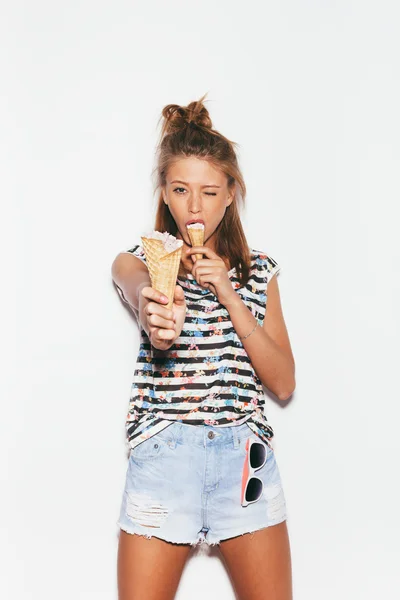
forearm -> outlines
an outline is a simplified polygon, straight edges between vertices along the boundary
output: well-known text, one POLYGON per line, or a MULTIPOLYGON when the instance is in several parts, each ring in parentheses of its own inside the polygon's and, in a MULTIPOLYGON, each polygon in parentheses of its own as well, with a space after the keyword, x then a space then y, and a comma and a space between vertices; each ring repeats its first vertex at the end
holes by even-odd
POLYGON ((124 296, 130 307, 137 311, 141 310, 139 305, 142 300, 146 300, 141 294, 141 290, 145 287, 151 287, 151 281, 148 273, 142 272, 138 274, 134 281, 124 282, 124 296))
MULTIPOLYGON (((257 325, 254 331, 245 340, 240 340, 250 359, 254 369, 262 384, 274 393, 279 399, 284 400, 290 395, 295 386, 294 367, 292 362, 288 357, 261 326, 257 325)), ((226 307, 229 313, 232 324, 239 338, 246 336, 251 332, 256 325, 257 321, 239 295, 235 291, 235 297, 226 307)))
POLYGON ((138 314, 138 318, 142 327, 148 336, 149 335, 146 316, 144 312, 145 308, 149 302, 149 299, 145 298, 141 293, 141 290, 145 287, 151 287, 151 283, 150 279, 147 274, 144 274, 142 278, 138 284, 137 280, 134 285, 125 285, 124 296, 130 307, 135 310, 138 314))

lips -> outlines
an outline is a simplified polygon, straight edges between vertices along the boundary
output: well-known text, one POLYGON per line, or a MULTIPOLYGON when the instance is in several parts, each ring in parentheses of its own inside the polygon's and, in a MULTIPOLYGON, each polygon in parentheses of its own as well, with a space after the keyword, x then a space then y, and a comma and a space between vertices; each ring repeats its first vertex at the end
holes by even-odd
POLYGON ((186 221, 186 225, 188 225, 194 223, 202 223, 204 226, 204 221, 201 219, 194 219, 196 220, 191 220, 187 222, 186 221))

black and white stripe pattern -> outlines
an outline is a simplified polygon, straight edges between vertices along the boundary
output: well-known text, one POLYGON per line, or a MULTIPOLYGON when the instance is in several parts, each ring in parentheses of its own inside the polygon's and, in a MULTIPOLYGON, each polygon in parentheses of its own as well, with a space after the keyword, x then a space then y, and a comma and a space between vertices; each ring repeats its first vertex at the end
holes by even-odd
MULTIPOLYGON (((233 327, 227 310, 212 292, 200 286, 190 273, 187 278, 178 277, 177 282, 183 288, 187 306, 187 312, 183 331, 168 351, 161 351, 154 348, 139 321, 138 312, 134 309, 141 335, 141 341, 132 383, 128 414, 126 421, 127 443, 132 448, 177 420, 190 424, 207 424, 215 426, 225 426, 238 425, 246 421, 251 429, 268 444, 274 433, 264 413, 265 398, 261 383, 242 344, 233 327)), ((261 326, 265 315, 267 296, 267 284, 280 267, 273 258, 260 251, 251 249, 251 269, 249 281, 245 286, 240 286, 235 268, 231 269, 228 274, 233 287, 261 326)), ((136 256, 145 263, 146 259, 142 246, 136 245, 125 251, 136 256)), ((126 302, 121 289, 117 287, 120 297, 126 302)))

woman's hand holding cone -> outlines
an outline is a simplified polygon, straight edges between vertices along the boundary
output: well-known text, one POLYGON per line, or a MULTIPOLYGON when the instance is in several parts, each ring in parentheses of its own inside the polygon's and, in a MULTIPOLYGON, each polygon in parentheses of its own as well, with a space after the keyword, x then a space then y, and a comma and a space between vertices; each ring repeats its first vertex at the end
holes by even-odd
POLYGON ((186 317, 187 307, 183 288, 179 285, 175 285, 173 304, 172 308, 175 320, 175 329, 176 335, 173 341, 173 344, 176 338, 180 336, 185 322, 186 317))
POLYGON ((140 318, 142 325, 148 336, 152 345, 159 350, 165 350, 169 348, 180 335, 185 321, 186 313, 186 303, 183 290, 178 284, 175 286, 172 310, 166 307, 168 300, 162 300, 163 294, 157 290, 151 287, 146 287, 142 288, 139 298, 139 306, 140 318))
POLYGON ((227 268, 223 259, 207 246, 194 246, 186 250, 186 256, 191 256, 193 261, 195 261, 191 272, 198 284, 210 290, 226 308, 237 301, 238 297, 236 292, 233 288, 229 277, 227 268), (205 257, 201 259, 195 258, 195 255, 202 253, 205 257))

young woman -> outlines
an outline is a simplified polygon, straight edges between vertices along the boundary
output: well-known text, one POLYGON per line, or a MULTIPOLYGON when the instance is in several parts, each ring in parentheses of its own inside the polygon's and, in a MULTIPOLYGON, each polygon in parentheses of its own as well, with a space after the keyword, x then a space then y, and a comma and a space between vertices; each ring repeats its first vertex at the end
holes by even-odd
POLYGON ((232 142, 213 129, 203 98, 184 107, 169 104, 162 110, 163 121, 156 168, 159 196, 155 230, 172 234, 184 243, 172 310, 166 308, 167 301, 158 290, 152 289, 143 248, 139 243, 118 255, 112 265, 112 276, 121 297, 133 310, 140 328, 141 340, 125 428, 130 454, 119 520, 118 579, 119 600, 173 600, 190 548, 201 541, 218 546, 240 600, 292 600, 291 560, 285 498, 272 442, 273 431, 264 413, 263 384, 284 402, 295 389, 295 364, 282 312, 276 274, 281 267, 269 254, 249 247, 239 218, 239 201, 244 202, 246 190, 232 142), (185 225, 192 220, 202 220, 205 232, 203 246, 192 247, 185 225), (196 259, 195 253, 203 253, 203 259, 196 259))

